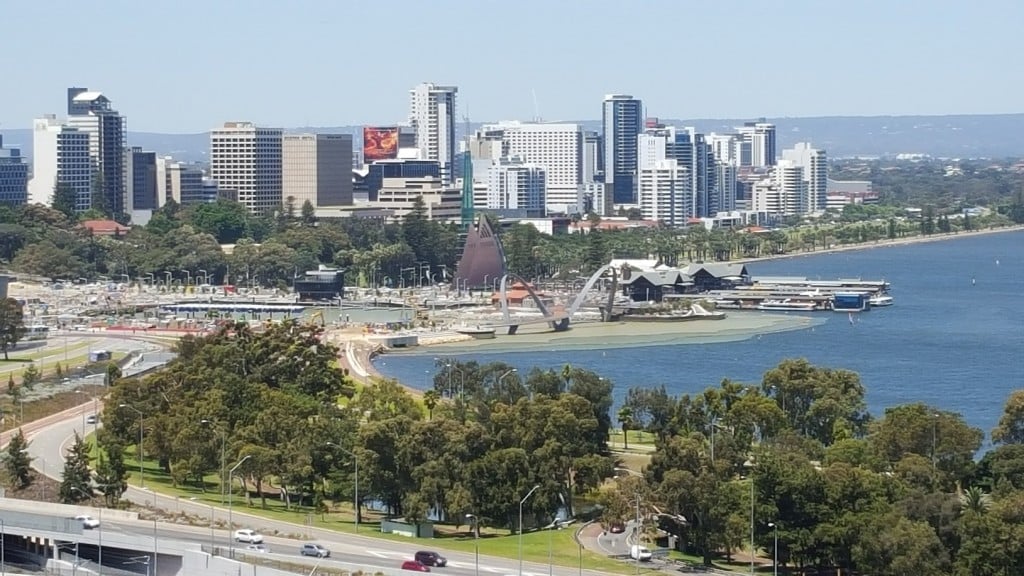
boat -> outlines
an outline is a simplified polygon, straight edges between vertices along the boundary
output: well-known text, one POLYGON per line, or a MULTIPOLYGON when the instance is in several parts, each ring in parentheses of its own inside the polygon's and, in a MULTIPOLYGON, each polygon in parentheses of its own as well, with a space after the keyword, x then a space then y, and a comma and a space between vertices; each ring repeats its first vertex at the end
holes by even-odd
POLYGON ((813 311, 816 306, 814 302, 809 302, 793 301, 787 298, 782 300, 775 300, 767 299, 757 305, 757 310, 768 311, 813 311))
POLYGON ((869 298, 869 304, 873 307, 881 307, 890 306, 894 304, 894 300, 891 296, 880 294, 881 295, 876 295, 869 298))
POLYGON ((726 317, 726 313, 717 311, 697 313, 691 310, 649 314, 627 314, 622 316, 621 320, 625 322, 670 322, 704 320, 721 320, 726 317))
POLYGON ((495 328, 483 326, 461 326, 454 329, 457 333, 470 336, 478 340, 495 338, 495 328))

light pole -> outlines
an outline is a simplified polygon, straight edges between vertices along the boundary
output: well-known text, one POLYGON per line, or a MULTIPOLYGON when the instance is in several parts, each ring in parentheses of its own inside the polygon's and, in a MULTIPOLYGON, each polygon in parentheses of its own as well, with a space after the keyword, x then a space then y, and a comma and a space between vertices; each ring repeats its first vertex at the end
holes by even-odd
POLYGON ((549 576, 553 576, 553 534, 555 530, 559 529, 559 526, 563 518, 557 516, 553 521, 552 529, 549 532, 549 576))
POLYGON ((939 417, 938 413, 933 413, 932 430, 932 451, 931 457, 932 462, 933 483, 935 478, 936 468, 937 435, 937 424, 939 417))
POLYGON ((355 530, 357 534, 359 532, 360 514, 359 489, 358 459, 355 453, 333 442, 327 442, 328 446, 334 447, 344 452, 352 457, 354 465, 354 492, 355 530))
POLYGON ((191 274, 189 270, 181 269, 180 271, 184 272, 186 275, 186 286, 191 284, 191 274))
POLYGON ((220 474, 221 504, 224 505, 225 495, 225 478, 226 456, 226 437, 227 435, 225 427, 218 427, 214 421, 208 419, 204 419, 200 421, 203 424, 212 426, 221 435, 221 455, 220 474))
POLYGON ((635 541, 636 551, 635 558, 636 572, 639 576, 640 570, 640 558, 641 532, 640 509, 640 495, 638 491, 636 495, 635 522, 635 541))
POLYGON ((232 480, 234 472, 243 464, 253 456, 251 454, 245 456, 234 465, 230 470, 228 474, 228 496, 229 518, 228 527, 229 535, 229 558, 233 558, 233 546, 234 540, 232 532, 233 526, 233 491, 232 480))
MULTIPOLYGON (((214 553, 215 544, 214 523, 214 508, 212 504, 207 504, 210 508, 210 551, 211 557, 214 553)), ((196 497, 190 497, 189 499, 194 502, 199 502, 196 497)))
POLYGON ((768 523, 769 528, 773 528, 774 536, 773 563, 773 572, 774 576, 778 576, 778 526, 776 522, 772 522, 768 523))
POLYGON ((5 547, 4 543, 5 535, 5 525, 4 520, 0 517, 0 576, 5 576, 6 572, 5 567, 5 547))
MULTIPOLYGON (((508 370, 499 376, 498 381, 499 389, 503 379, 510 374, 516 373, 519 371, 515 368, 513 368, 508 370)), ((510 394, 510 405, 514 402, 510 394)))
POLYGON ((525 502, 532 496, 534 492, 540 488, 540 485, 535 485, 519 503, 518 544, 519 576, 521 576, 523 572, 523 507, 525 502))
POLYGON ((144 440, 144 418, 143 413, 132 405, 123 403, 119 404, 119 408, 126 408, 135 412, 139 417, 139 445, 137 455, 139 461, 140 475, 140 488, 144 487, 144 452, 143 448, 144 440))
POLYGON ((479 576, 479 518, 473 514, 466 514, 466 518, 472 522, 474 534, 475 567, 475 572, 476 576, 479 576))

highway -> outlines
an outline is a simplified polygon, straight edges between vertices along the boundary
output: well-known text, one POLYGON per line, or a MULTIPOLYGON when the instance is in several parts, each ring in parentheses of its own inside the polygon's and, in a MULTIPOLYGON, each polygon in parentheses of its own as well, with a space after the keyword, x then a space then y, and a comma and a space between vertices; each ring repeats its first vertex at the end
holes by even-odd
MULTIPOLYGON (((343 534, 247 514, 243 505, 234 507, 232 517, 236 526, 253 528, 263 533, 269 550, 266 554, 268 559, 281 560, 313 566, 318 560, 299 556, 298 551, 301 541, 317 541, 332 551, 332 557, 321 562, 322 566, 333 566, 366 570, 396 570, 403 560, 411 559, 416 550, 432 549, 428 540, 406 543, 352 534, 343 534), (273 537, 269 534, 290 534, 297 538, 273 537)), ((76 432, 82 434, 84 425, 90 432, 93 425, 85 424, 81 414, 92 412, 90 403, 65 413, 62 419, 27 432, 30 442, 28 449, 36 469, 59 481, 63 470, 63 457, 76 432)), ((158 508, 174 513, 184 513, 206 519, 213 516, 218 524, 227 525, 229 513, 228 509, 159 494, 133 485, 125 494, 125 498, 139 505, 158 508)), ((101 529, 127 532, 144 536, 156 533, 158 541, 166 538, 193 542, 210 546, 210 526, 193 526, 151 521, 103 521, 101 529)), ((449 566, 436 571, 459 576, 476 576, 474 553, 439 551, 449 559, 449 566)), ((480 556, 479 573, 484 574, 518 575, 518 560, 486 556, 480 556)), ((544 576, 549 574, 549 568, 547 564, 524 562, 523 573, 527 576, 544 576)), ((224 548, 229 547, 228 530, 214 530, 214 545, 224 548)), ((550 574, 563 576, 580 575, 578 567, 561 567, 555 566, 550 574)), ((583 570, 585 574, 592 576, 601 572, 583 570)), ((244 549, 245 544, 235 544, 236 548, 244 549)), ((98 510, 94 517, 101 517, 98 510)))

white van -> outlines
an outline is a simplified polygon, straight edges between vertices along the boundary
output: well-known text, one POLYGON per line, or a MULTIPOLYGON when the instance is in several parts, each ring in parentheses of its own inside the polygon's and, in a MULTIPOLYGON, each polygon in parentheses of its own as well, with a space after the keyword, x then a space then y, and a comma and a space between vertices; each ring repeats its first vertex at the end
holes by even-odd
POLYGON ((646 546, 640 545, 632 545, 630 549, 630 558, 644 562, 650 561, 652 558, 652 553, 646 546))

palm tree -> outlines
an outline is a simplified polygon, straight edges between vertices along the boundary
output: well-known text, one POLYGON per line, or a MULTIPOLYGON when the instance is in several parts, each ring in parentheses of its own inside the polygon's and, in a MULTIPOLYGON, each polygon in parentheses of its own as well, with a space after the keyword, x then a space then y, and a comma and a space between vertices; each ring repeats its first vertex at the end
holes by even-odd
POLYGON ((961 508, 964 512, 971 512, 977 514, 982 514, 987 510, 991 503, 991 496, 987 494, 979 487, 973 486, 962 492, 959 497, 961 508))
POLYGON ((628 431, 633 423, 633 410, 628 406, 624 406, 617 412, 617 419, 623 431, 624 450, 628 450, 628 431))
POLYGON ((424 405, 428 411, 428 420, 432 420, 432 412, 436 407, 440 400, 439 394, 435 389, 431 389, 424 392, 423 399, 424 405))

